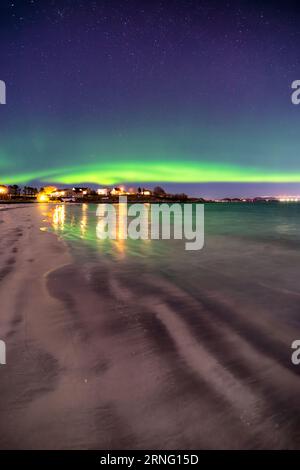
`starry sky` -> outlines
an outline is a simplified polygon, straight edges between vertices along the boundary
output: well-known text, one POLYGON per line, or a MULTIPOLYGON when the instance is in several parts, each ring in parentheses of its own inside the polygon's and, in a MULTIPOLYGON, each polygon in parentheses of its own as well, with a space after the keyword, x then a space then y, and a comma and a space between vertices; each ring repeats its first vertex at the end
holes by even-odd
POLYGON ((169 0, 162 1, 68 0, 0 1, 0 79, 7 83, 7 104, 0 107, 0 184, 39 184, 54 183, 61 186, 76 184, 107 185, 127 184, 151 187, 159 184, 170 190, 201 196, 300 194, 300 107, 291 103, 291 83, 300 77, 300 9, 296 2, 169 0))

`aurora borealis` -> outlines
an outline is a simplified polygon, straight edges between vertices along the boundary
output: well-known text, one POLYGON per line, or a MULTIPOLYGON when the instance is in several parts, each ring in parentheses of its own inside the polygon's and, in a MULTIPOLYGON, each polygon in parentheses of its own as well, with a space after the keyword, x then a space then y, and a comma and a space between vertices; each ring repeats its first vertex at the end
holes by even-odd
POLYGON ((8 103, 0 108, 0 182, 10 184, 39 183, 113 185, 121 183, 154 185, 158 183, 177 184, 187 192, 202 192, 194 183, 211 183, 217 195, 219 183, 232 183, 243 192, 244 183, 252 183, 252 192, 270 190, 270 183, 300 183, 300 145, 299 136, 300 108, 291 103, 291 83, 300 76, 298 47, 300 28, 298 20, 299 7, 292 2, 208 1, 95 1, 18 0, 0 3, 0 79, 6 82, 8 103))

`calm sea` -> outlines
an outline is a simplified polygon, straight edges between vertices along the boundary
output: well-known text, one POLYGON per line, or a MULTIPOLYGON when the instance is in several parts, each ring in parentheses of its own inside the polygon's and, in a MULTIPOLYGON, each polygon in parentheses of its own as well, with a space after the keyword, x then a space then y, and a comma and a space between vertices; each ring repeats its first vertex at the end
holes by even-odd
MULTIPOLYGON (((105 433, 111 432, 111 446, 150 448, 300 448, 300 366, 293 365, 291 359, 293 341, 300 338, 300 203, 229 204, 205 204, 205 244, 201 251, 186 251, 182 240, 98 240, 96 232, 97 222, 96 205, 66 205, 50 206, 48 214, 52 229, 66 241, 72 255, 73 264, 54 274, 50 280, 50 291, 65 303, 75 321, 86 334, 82 347, 88 344, 91 358, 98 362, 100 356, 105 358, 103 370, 90 368, 90 374, 100 380, 94 391, 102 404, 98 411, 99 419, 97 430, 98 442, 105 444, 105 433)), ((88 436, 81 435, 83 445, 97 445, 88 436)))

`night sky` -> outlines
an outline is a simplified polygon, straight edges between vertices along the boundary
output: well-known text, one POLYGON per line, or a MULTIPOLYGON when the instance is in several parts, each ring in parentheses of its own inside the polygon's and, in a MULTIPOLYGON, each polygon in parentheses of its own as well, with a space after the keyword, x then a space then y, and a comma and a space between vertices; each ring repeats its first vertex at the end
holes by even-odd
POLYGON ((0 2, 0 79, 7 83, 7 104, 0 107, 0 183, 19 184, 37 183, 113 185, 125 183, 152 187, 158 183, 172 190, 198 195, 222 196, 227 195, 300 194, 300 107, 291 103, 291 83, 300 77, 300 9, 291 2, 219 1, 147 1, 13 0, 0 2))

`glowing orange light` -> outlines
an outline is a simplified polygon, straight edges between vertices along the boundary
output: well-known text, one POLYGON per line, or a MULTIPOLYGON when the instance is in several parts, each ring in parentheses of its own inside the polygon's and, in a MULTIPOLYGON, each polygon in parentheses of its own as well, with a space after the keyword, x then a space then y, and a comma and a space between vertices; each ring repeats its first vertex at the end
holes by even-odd
POLYGON ((48 198, 47 194, 43 193, 39 193, 37 197, 38 202, 48 202, 49 200, 49 196, 48 198))
POLYGON ((0 186, 0 194, 7 194, 8 193, 8 189, 4 186, 0 186))

